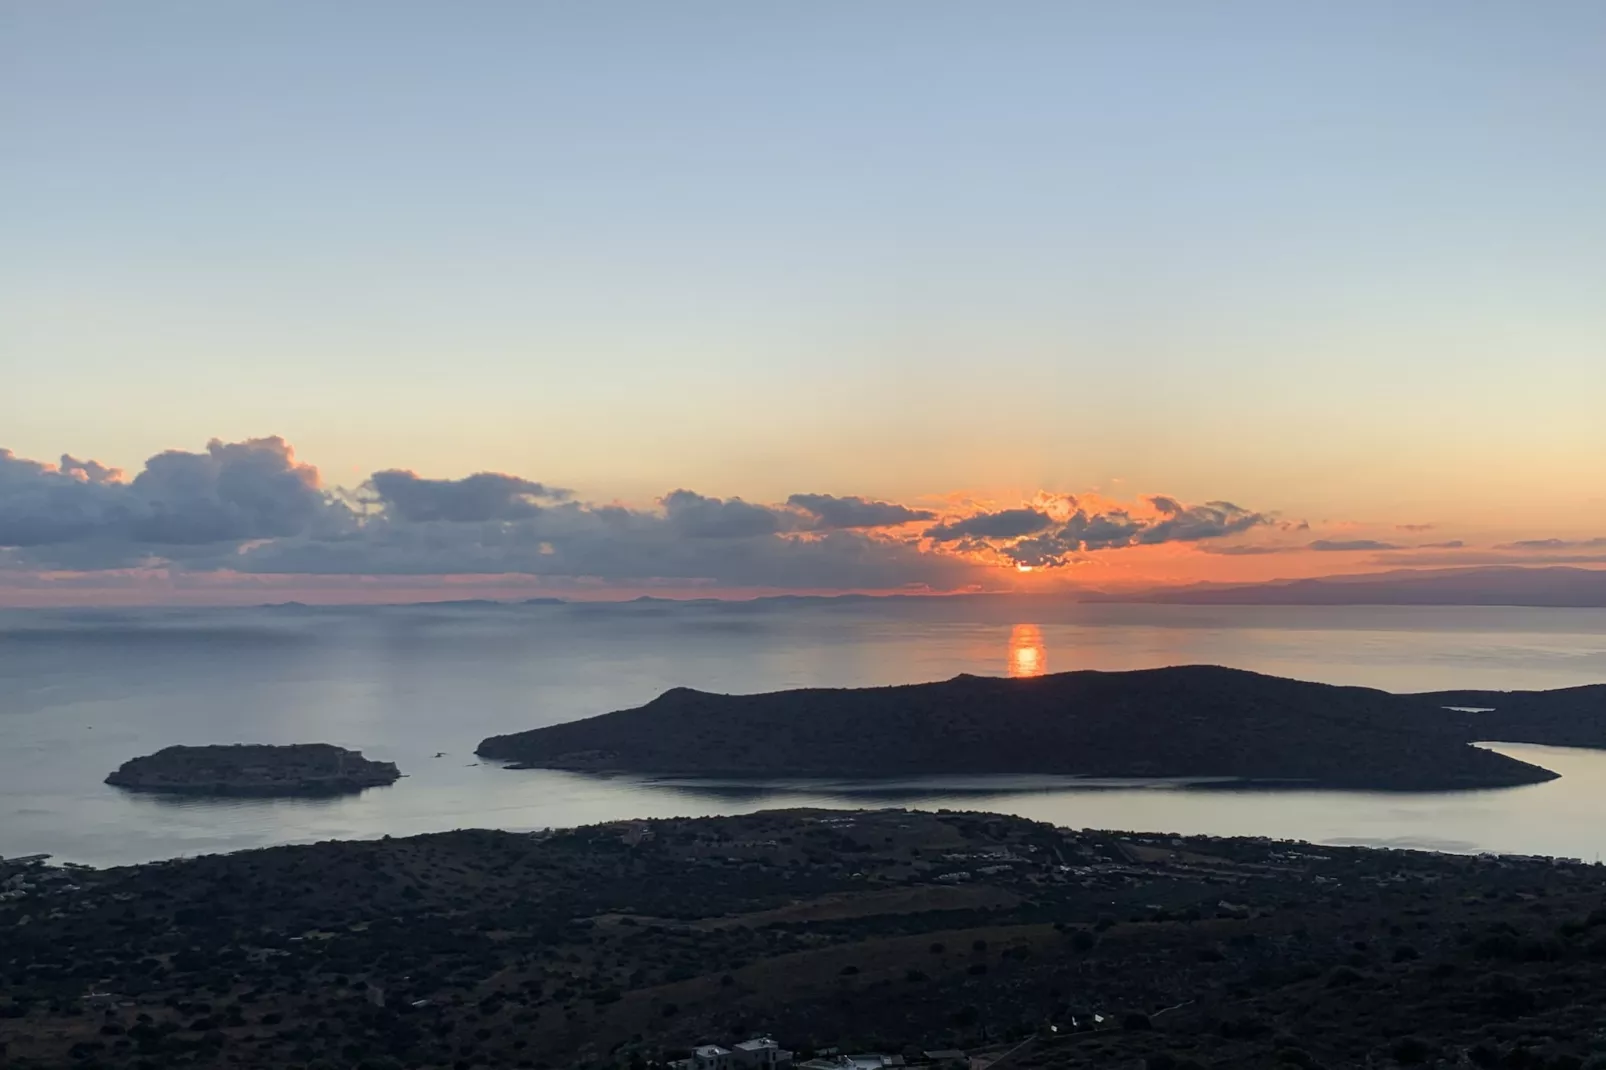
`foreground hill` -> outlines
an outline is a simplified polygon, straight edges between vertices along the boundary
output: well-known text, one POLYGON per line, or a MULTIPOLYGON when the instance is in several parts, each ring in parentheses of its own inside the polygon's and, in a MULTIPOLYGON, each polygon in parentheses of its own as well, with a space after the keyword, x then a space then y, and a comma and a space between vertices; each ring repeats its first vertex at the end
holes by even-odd
POLYGON ((694 1045, 768 1034, 803 1057, 826 1048, 906 1054, 957 1048, 982 1058, 1019 1045, 1008 1066, 1031 1068, 1515 1067, 1576 1070, 1599 1049, 1606 1006, 1606 869, 1580 863, 1466 857, 1246 840, 1074 831, 1014 818, 972 813, 781 811, 726 818, 645 820, 533 835, 483 831, 283 847, 102 871, 1 865, 0 980, 0 1064, 20 1069, 153 1070, 175 1066, 375 1070, 662 1066, 694 1045))
MULTIPOLYGON (((1522 740, 1516 724, 1489 715, 1455 714, 1435 695, 1400 696, 1377 690, 1302 682, 1220 667, 1191 666, 1117 673, 1085 671, 1018 680, 963 675, 944 682, 868 689, 805 689, 755 695, 721 695, 676 688, 641 707, 482 741, 479 755, 545 768, 715 776, 892 776, 934 774, 1075 774, 1105 777, 1221 777, 1300 782, 1342 788, 1436 790, 1531 783, 1554 778, 1547 770, 1468 745, 1477 739, 1522 740)), ((1524 693, 1534 711, 1556 710, 1557 723, 1578 723, 1606 707, 1606 687, 1551 703, 1543 693, 1524 693)))

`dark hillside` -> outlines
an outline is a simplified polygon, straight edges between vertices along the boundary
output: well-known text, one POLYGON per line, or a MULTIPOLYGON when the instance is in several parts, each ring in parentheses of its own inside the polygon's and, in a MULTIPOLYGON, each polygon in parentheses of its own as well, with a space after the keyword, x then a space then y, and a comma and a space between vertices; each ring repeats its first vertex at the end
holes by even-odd
POLYGON ((1576 861, 1478 857, 1233 839, 1077 831, 995 814, 793 810, 720 818, 627 821, 530 835, 481 830, 285 847, 99 871, 1 862, 0 934, 0 1065, 19 1070, 165 1070, 170 1067, 353 1070, 647 1069, 686 1055, 691 1045, 768 1034, 801 1055, 826 1049, 906 1053, 910 1067, 943 1070, 920 1053, 951 1048, 1019 1070, 1440 1066, 1569 1070, 1598 1066, 1606 1004, 1606 869, 1576 861))
POLYGON ((1475 740, 1517 742, 1565 746, 1606 748, 1606 683, 1547 691, 1461 691, 1432 693, 1408 697, 1421 699, 1450 714, 1464 738, 1475 740), (1465 712, 1469 710, 1485 710, 1489 712, 1465 712))
POLYGON ((1125 777, 1231 777, 1308 782, 1335 787, 1422 790, 1510 785, 1551 779, 1548 771, 1470 746, 1465 718, 1444 711, 1436 698, 1296 681, 1219 667, 1190 666, 1119 673, 1082 671, 1021 680, 962 676, 943 682, 871 689, 806 689, 755 695, 718 695, 677 688, 638 708, 485 740, 477 750, 482 756, 542 767, 690 775, 807 776, 1033 773, 1125 777))

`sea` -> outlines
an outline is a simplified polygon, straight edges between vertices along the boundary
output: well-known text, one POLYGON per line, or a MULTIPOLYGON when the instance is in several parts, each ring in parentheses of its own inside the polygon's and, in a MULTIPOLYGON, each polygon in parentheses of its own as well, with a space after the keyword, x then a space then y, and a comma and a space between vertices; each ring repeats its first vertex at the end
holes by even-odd
POLYGON ((1210 663, 1311 680, 1401 690, 1554 688, 1606 681, 1606 610, 1496 607, 1211 607, 1079 604, 1057 600, 979 597, 596 603, 456 603, 403 606, 0 610, 0 856, 47 852, 61 861, 115 865, 281 844, 483 827, 532 830, 627 818, 729 814, 779 807, 966 809, 1010 813, 1071 827, 1278 837, 1320 843, 1599 859, 1606 854, 1606 752, 1491 742, 1499 750, 1563 774, 1547 784, 1447 794, 1203 788, 1180 783, 1034 777, 717 781, 516 770, 474 757, 480 738, 639 705, 674 686, 741 694, 805 686, 861 686, 939 680, 963 673, 1004 675, 1210 663), (194 799, 127 793, 102 782, 124 760, 171 744, 331 742, 398 763, 406 776, 394 785, 334 799, 194 799))

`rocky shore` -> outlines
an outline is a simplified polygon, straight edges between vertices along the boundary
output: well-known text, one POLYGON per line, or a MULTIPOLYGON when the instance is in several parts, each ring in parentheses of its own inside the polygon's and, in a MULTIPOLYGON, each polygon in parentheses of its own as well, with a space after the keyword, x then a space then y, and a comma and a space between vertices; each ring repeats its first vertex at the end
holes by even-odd
POLYGON ((352 792, 393 783, 401 775, 395 763, 367 760, 360 752, 322 743, 282 745, 245 744, 198 746, 173 746, 127 761, 104 780, 108 784, 131 790, 155 792, 220 795, 316 795, 352 792))

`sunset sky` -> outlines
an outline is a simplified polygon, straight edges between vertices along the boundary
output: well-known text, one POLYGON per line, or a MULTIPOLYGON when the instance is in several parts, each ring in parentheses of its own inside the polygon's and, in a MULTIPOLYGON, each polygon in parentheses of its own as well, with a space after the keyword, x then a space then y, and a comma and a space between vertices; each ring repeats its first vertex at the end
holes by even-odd
POLYGON ((34 0, 0 10, 0 576, 0 605, 101 601, 383 600, 456 594, 577 596, 860 590, 1048 590, 1284 577, 1498 562, 1606 565, 1606 11, 1602 3, 1194 3, 465 3, 34 0))

